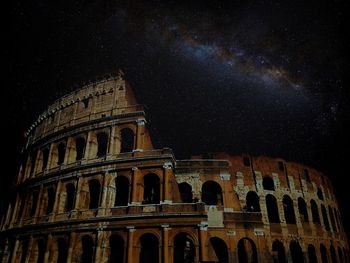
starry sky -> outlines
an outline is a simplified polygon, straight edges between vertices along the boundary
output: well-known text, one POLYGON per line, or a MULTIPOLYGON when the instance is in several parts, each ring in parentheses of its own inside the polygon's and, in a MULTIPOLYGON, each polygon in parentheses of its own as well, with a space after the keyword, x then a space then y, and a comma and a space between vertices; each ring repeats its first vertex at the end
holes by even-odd
POLYGON ((17 172, 20 149, 25 141, 24 132, 50 102, 88 82, 100 79, 122 68, 134 88, 139 103, 147 105, 150 128, 156 148, 172 147, 178 159, 187 158, 192 154, 209 153, 224 151, 234 154, 246 153, 279 157, 313 166, 328 175, 335 185, 335 189, 343 210, 344 221, 350 222, 349 209, 345 209, 346 186, 342 184, 348 173, 347 165, 350 152, 348 147, 350 130, 344 126, 349 123, 350 109, 348 84, 345 79, 346 60, 345 53, 345 17, 346 1, 261 1, 199 2, 183 3, 176 1, 73 1, 51 2, 39 0, 35 1, 12 1, 6 18, 10 33, 2 51, 5 58, 5 83, 1 100, 6 138, 14 144, 9 147, 5 163, 8 169, 1 192, 5 193, 11 182, 11 176, 17 172))

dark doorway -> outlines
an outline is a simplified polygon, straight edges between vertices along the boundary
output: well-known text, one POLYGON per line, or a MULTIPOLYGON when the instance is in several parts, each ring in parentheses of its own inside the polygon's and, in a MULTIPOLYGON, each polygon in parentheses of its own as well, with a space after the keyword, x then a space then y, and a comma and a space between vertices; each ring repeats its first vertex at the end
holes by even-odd
POLYGON ((285 249, 283 243, 277 240, 276 239, 273 243, 272 248, 273 253, 274 251, 274 263, 284 263, 286 262, 285 249))
POLYGON ((142 235, 140 239, 141 246, 140 255, 140 263, 158 263, 159 261, 159 243, 158 239, 155 235, 147 233, 147 234, 142 235))
POLYGON ((134 148, 134 134, 133 130, 132 130, 128 128, 125 128, 120 131, 121 136, 121 148, 120 152, 122 153, 127 152, 132 152, 134 148))
POLYGON ((223 205, 222 196, 222 191, 221 187, 217 182, 213 181, 206 181, 202 186, 202 191, 201 198, 204 203, 208 205, 223 205))
POLYGON ((217 237, 212 237, 211 239, 210 237, 210 242, 214 250, 219 263, 228 263, 228 249, 226 243, 221 239, 217 237))
POLYGON ((301 248, 298 242, 292 241, 290 244, 290 251, 293 263, 302 263, 304 262, 303 253, 301 248))
POLYGON ((93 240, 90 236, 86 235, 84 236, 83 236, 81 240, 82 242, 82 248, 81 263, 92 263, 93 261, 94 248, 94 244, 93 240))
POLYGON ((238 255, 239 263, 257 263, 258 261, 257 256, 257 252, 256 247, 253 241, 247 238, 242 238, 238 243, 238 255))
POLYGON ((159 177, 155 174, 148 174, 144 176, 144 199, 143 203, 146 204, 159 204, 160 200, 160 181, 159 177))
POLYGON ((94 179, 93 179, 89 181, 89 190, 90 196, 89 209, 96 209, 99 207, 100 193, 100 184, 98 180, 94 179))
POLYGON ((193 199, 192 192, 192 187, 188 183, 184 182, 178 185, 181 197, 183 203, 192 203, 193 199))
POLYGON ((114 206, 126 206, 128 205, 129 191, 129 180, 124 176, 117 176, 115 180, 116 191, 116 195, 115 202, 114 206))
POLYGON ((188 236, 186 233, 180 233, 175 236, 174 241, 174 263, 192 263, 194 262, 195 254, 195 247, 192 241, 188 236))
POLYGON ((249 191, 246 197, 246 210, 249 212, 260 212, 260 209, 259 198, 255 191, 249 191))
POLYGON ((315 247, 314 246, 310 244, 308 247, 308 253, 309 263, 317 263, 317 259, 315 247))
POLYGON ((110 242, 110 253, 109 262, 114 263, 124 263, 124 250, 125 252, 124 244, 124 240, 118 235, 112 235, 109 240, 110 242))
POLYGON ((269 194, 266 197, 266 205, 268 214, 269 222, 272 223, 280 223, 279 213, 278 210, 277 201, 275 197, 273 195, 269 194))

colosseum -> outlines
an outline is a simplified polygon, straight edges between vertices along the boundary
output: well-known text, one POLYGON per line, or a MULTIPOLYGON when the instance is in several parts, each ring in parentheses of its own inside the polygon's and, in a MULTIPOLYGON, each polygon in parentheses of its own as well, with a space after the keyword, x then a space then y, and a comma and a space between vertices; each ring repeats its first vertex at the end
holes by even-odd
POLYGON ((122 73, 115 76, 87 85, 57 100, 43 112, 27 131, 27 142, 23 149, 23 159, 10 196, 7 211, 1 218, 1 249, 0 254, 1 262, 22 263, 61 262, 134 262, 146 263, 243 262, 247 263, 266 262, 349 262, 349 248, 336 198, 330 180, 320 172, 302 164, 261 156, 255 157, 248 155, 234 156, 224 153, 211 155, 193 156, 187 160, 177 160, 170 148, 154 149, 147 125, 144 107, 137 103, 132 89, 122 73))

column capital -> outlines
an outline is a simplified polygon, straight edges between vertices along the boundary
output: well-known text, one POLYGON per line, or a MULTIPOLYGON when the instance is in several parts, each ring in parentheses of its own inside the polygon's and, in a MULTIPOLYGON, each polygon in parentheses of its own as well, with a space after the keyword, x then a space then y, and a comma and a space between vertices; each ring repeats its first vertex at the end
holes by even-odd
POLYGON ((134 171, 138 170, 138 167, 132 167, 133 172, 134 171))
POLYGON ((161 224, 161 227, 165 230, 166 230, 170 229, 170 225, 168 224, 161 224))
POLYGON ((135 227, 136 226, 126 226, 126 229, 130 232, 132 232, 136 230, 135 227))
POLYGON ((137 125, 145 125, 146 123, 147 122, 143 119, 139 119, 137 120, 136 121, 137 125))
POLYGON ((167 162, 163 164, 163 168, 166 169, 170 169, 174 166, 173 165, 171 162, 167 162))
POLYGON ((205 231, 207 231, 208 226, 208 222, 204 221, 203 221, 199 224, 198 225, 200 229, 200 230, 205 231))

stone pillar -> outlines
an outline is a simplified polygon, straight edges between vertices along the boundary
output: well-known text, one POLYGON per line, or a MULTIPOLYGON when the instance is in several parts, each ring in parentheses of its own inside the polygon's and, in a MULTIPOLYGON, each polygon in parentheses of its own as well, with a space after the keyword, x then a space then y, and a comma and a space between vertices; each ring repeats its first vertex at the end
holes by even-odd
POLYGON ((83 182, 83 180, 79 175, 76 185, 76 187, 75 192, 76 190, 74 201, 73 210, 78 210, 79 206, 80 194, 83 182))
POLYGON ((108 255, 106 255, 105 250, 106 246, 105 245, 105 232, 104 232, 102 227, 97 229, 95 252, 95 261, 93 262, 107 262, 108 260, 108 255))
POLYGON ((170 189, 170 178, 172 174, 172 163, 170 162, 166 162, 168 163, 164 163, 163 168, 163 189, 161 189, 163 193, 162 198, 162 202, 168 204, 172 203, 171 196, 170 192, 174 189, 170 189))
POLYGON ((90 143, 92 135, 92 134, 91 130, 90 132, 89 130, 86 140, 86 145, 84 154, 83 159, 88 159, 86 160, 90 159, 91 141, 90 143))
POLYGON ((139 187, 138 181, 140 177, 141 171, 136 167, 132 167, 133 174, 132 175, 132 182, 131 199, 131 203, 132 205, 136 205, 141 204, 141 199, 140 195, 141 195, 139 187))
POLYGON ((14 263, 18 261, 17 258, 18 260, 18 250, 20 242, 16 237, 16 239, 12 254, 12 258, 8 258, 8 262, 14 263))
POLYGON ((100 204, 99 215, 105 215, 106 213, 106 201, 108 193, 108 187, 110 180, 109 181, 110 175, 107 170, 107 172, 103 175, 103 183, 101 191, 101 199, 100 204))
POLYGON ((74 247, 76 244, 77 240, 76 240, 77 238, 76 233, 72 232, 69 239, 69 246, 67 256, 67 262, 75 262, 73 258, 73 253, 74 247))
POLYGON ((44 263, 49 263, 49 258, 51 250, 52 243, 52 239, 53 239, 51 234, 49 234, 47 238, 46 248, 45 253, 44 259, 44 263))
POLYGON ((165 224, 160 226, 162 227, 162 230, 163 241, 162 248, 162 258, 161 262, 165 263, 169 263, 169 235, 168 231, 170 230, 169 225, 165 224))
POLYGON ((63 164, 67 164, 75 162, 74 153, 76 150, 75 142, 75 138, 73 137, 68 137, 66 145, 66 151, 64 160, 63 164))
POLYGON ((63 182, 59 181, 58 180, 56 188, 55 201, 52 212, 54 216, 53 217, 57 214, 59 213, 59 209, 61 200, 61 193, 62 183, 63 182))
POLYGON ((128 250, 127 257, 127 262, 136 262, 137 258, 136 260, 135 254, 137 253, 132 253, 135 251, 133 251, 134 233, 135 231, 134 226, 127 226, 128 232, 128 239, 127 244, 128 242, 128 247, 127 252, 128 250))
POLYGON ((145 125, 145 121, 144 119, 140 119, 136 121, 137 125, 136 139, 135 148, 136 151, 140 151, 143 150, 144 146, 144 141, 145 125))
POLYGON ((200 247, 200 252, 199 259, 201 263, 207 259, 207 248, 205 244, 206 244, 207 236, 207 229, 208 225, 207 222, 202 222, 197 226, 199 226, 199 230, 198 228, 199 234, 198 232, 200 247))
MULTIPOLYGON (((28 244, 28 246, 25 262, 23 263, 29 263, 31 258, 32 258, 32 254, 33 246, 34 241, 33 236, 30 236, 28 244)), ((23 251, 21 252, 23 253, 23 251)), ((23 254, 21 255, 23 256, 23 254)))

